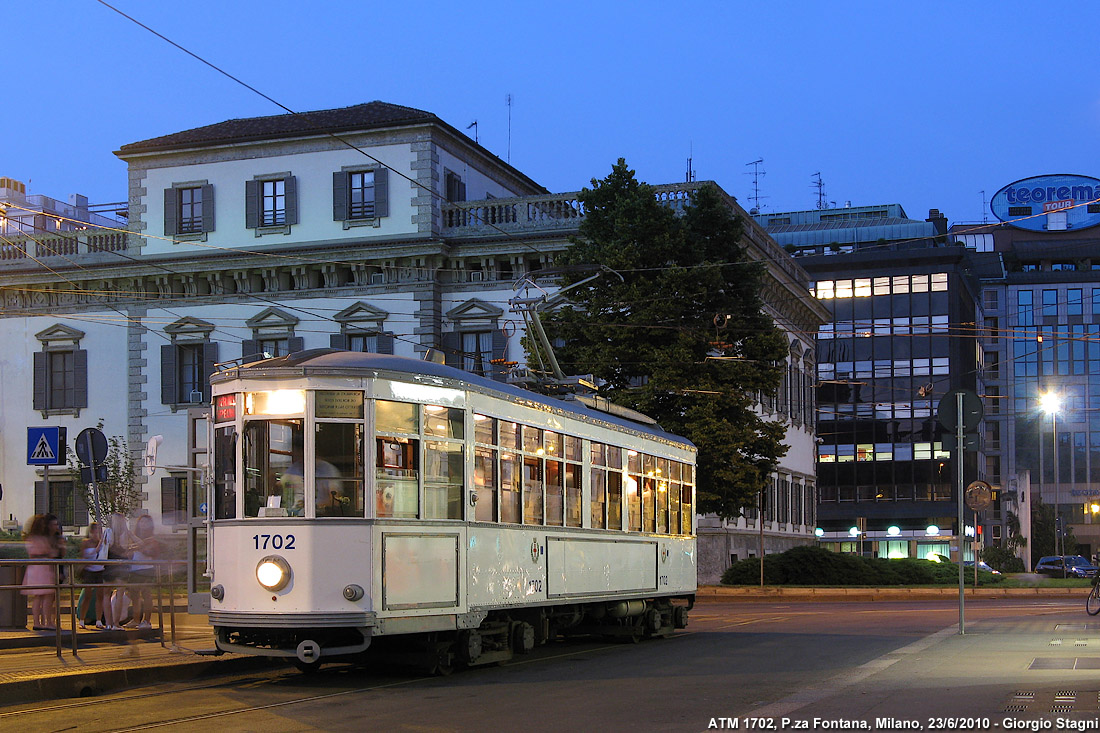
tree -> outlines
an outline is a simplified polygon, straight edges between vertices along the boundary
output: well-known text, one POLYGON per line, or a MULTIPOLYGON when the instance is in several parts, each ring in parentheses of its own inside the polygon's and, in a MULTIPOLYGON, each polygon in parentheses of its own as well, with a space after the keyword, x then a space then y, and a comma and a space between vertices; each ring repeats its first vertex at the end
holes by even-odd
MULTIPOLYGON (((104 521, 113 511, 128 515, 140 505, 140 493, 135 481, 135 462, 123 439, 119 436, 110 436, 108 440, 108 452, 104 463, 107 471, 107 479, 96 484, 104 521)), ((74 451, 70 451, 67 456, 69 473, 75 485, 80 486, 88 506, 94 516, 95 512, 94 501, 90 487, 81 481, 79 468, 74 451)), ((96 427, 102 429, 104 424, 100 421, 96 427)))
MULTIPOLYGON (((1031 508, 1032 566, 1036 565, 1040 557, 1057 554, 1055 546, 1055 516, 1054 507, 1046 504, 1037 496, 1032 496, 1031 508)), ((1071 527, 1068 526, 1067 518, 1064 512, 1062 518, 1063 528, 1062 543, 1063 555, 1074 555, 1077 551, 1078 543, 1071 527)))
MULTIPOLYGON (((698 448, 697 511, 736 517, 743 506, 752 504, 786 449, 782 444, 784 424, 763 420, 753 409, 754 395, 775 392, 781 381, 788 341, 763 310, 759 295, 766 267, 747 258, 741 244, 742 226, 714 186, 701 186, 681 212, 658 201, 653 188, 639 181, 621 158, 607 177, 579 194, 586 214, 577 234, 558 262, 565 265, 602 265, 617 271, 622 278, 606 277, 579 287, 569 294, 570 305, 542 316, 548 335, 562 345, 557 352, 563 368, 571 374, 592 373, 599 381, 599 393, 613 402, 653 416, 665 429, 691 439, 698 448)), ((578 282, 584 275, 566 274, 562 286, 578 282)))

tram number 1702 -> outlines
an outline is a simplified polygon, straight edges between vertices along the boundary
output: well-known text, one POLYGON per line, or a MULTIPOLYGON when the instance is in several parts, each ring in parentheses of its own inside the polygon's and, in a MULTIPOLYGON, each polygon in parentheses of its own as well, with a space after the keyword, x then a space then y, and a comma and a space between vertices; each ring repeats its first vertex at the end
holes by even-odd
POLYGON ((258 550, 265 550, 269 549, 280 550, 291 550, 295 549, 295 536, 292 534, 258 534, 253 536, 254 544, 254 548, 258 550))

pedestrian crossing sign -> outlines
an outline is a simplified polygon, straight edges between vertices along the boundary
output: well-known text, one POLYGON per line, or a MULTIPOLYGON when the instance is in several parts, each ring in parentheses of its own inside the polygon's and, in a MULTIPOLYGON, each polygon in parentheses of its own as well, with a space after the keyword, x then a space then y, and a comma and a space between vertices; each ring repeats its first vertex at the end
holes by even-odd
POLYGON ((66 428, 54 426, 52 427, 28 427, 27 456, 27 465, 38 465, 43 466, 62 465, 66 463, 65 449, 66 437, 66 428))

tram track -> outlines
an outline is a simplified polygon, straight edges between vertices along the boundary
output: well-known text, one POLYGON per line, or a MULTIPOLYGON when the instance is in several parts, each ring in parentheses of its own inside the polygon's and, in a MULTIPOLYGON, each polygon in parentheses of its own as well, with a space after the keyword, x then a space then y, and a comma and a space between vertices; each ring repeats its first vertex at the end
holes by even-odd
MULTIPOLYGON (((282 669, 260 674, 253 672, 192 683, 177 683, 166 689, 135 691, 97 698, 92 698, 8 711, 0 711, 0 728, 18 724, 27 729, 37 726, 39 715, 44 720, 86 711, 85 719, 96 717, 109 719, 114 706, 132 707, 134 703, 163 700, 160 710, 180 709, 186 705, 171 703, 172 698, 202 692, 255 690, 276 691, 275 685, 286 683, 292 685, 300 680, 313 682, 344 669, 354 669, 354 665, 335 666, 320 673, 321 677, 304 677, 296 669, 282 669)), ((218 710, 117 727, 96 726, 98 733, 124 733, 182 726, 300 705, 306 705, 440 680, 440 676, 420 675, 392 679, 399 671, 388 672, 366 671, 370 674, 388 674, 389 678, 372 684, 241 707, 226 706, 218 710)), ((556 653, 535 654, 508 662, 506 667, 519 667, 625 648, 623 642, 592 644, 579 639, 581 648, 556 653)), ((688 638, 700 632, 696 631, 682 631, 654 642, 688 638)), ((81 730, 79 726, 65 727, 47 727, 51 730, 81 730)), ((475 668, 464 671, 461 675, 476 674, 481 670, 475 668)))

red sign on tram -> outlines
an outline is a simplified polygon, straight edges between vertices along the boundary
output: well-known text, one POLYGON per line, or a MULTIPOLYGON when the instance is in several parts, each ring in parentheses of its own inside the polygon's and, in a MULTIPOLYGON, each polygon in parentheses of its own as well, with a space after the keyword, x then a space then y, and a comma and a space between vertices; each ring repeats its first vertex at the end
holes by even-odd
POLYGON ((215 400, 215 422, 234 421, 236 417, 236 394, 218 395, 215 400))

